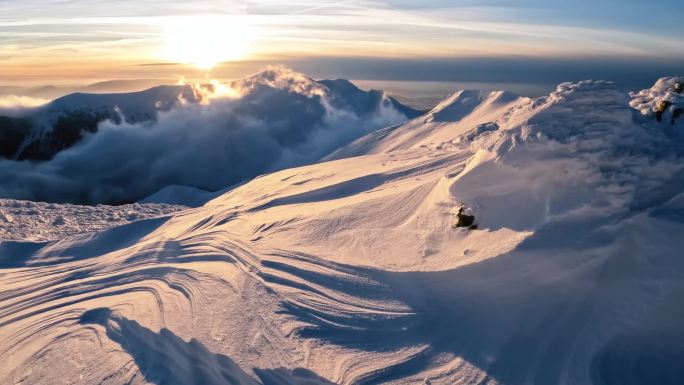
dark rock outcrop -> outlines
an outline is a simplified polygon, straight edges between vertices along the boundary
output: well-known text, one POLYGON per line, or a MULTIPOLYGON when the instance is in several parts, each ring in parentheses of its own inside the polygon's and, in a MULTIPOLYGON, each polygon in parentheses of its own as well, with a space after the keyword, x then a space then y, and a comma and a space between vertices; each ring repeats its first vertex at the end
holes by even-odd
POLYGON ((97 131, 97 126, 101 122, 111 118, 110 115, 104 112, 82 111, 68 111, 56 119, 52 125, 52 132, 48 135, 43 136, 29 142, 23 150, 16 156, 17 160, 36 160, 43 161, 52 159, 57 153, 72 146, 81 140, 86 133, 93 133, 97 131))
POLYGON ((0 116, 0 157, 11 159, 30 133, 31 129, 31 122, 27 119, 15 118, 3 116, 0 116))
POLYGON ((655 111, 656 120, 661 123, 663 115, 672 104, 671 102, 664 100, 662 100, 657 103, 654 113, 655 111))
POLYGON ((475 216, 466 214, 464 212, 463 206, 461 206, 458 211, 457 214, 457 222, 455 226, 456 228, 463 227, 472 229, 476 229, 477 227, 474 222, 475 222, 475 216))
POLYGON ((47 104, 28 111, 22 118, 10 117, 0 117, 0 156, 8 159, 42 161, 50 160, 59 152, 71 147, 83 139, 85 134, 97 132, 99 123, 109 120, 116 124, 127 123, 139 123, 155 121, 160 111, 168 111, 183 100, 193 103, 200 102, 200 97, 191 86, 158 86, 144 91, 127 93, 109 94, 96 94, 74 93, 58 98, 47 104))

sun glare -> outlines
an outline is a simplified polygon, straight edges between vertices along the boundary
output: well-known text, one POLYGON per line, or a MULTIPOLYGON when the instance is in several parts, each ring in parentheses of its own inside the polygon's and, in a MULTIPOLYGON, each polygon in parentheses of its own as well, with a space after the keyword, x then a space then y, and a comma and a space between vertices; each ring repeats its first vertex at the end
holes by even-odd
POLYGON ((163 55, 168 60, 181 63, 191 64, 199 68, 207 70, 224 61, 232 61, 242 59, 247 55, 250 41, 254 32, 245 16, 192 16, 171 19, 164 24, 164 38, 165 42, 163 55))

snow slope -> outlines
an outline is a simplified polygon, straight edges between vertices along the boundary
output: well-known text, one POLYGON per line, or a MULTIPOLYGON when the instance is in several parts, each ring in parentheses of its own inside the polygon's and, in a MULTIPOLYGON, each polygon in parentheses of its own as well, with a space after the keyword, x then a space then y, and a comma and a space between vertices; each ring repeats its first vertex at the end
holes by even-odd
POLYGON ((499 91, 491 92, 466 90, 457 92, 440 103, 425 115, 401 124, 376 131, 330 154, 326 159, 330 160, 353 156, 426 146, 434 147, 443 143, 457 138, 461 135, 471 131, 474 126, 496 122, 502 119, 519 105, 529 103, 530 99, 522 97, 506 91, 499 91))
POLYGON ((668 122, 655 120, 655 111, 633 109, 634 100, 606 82, 563 83, 549 96, 532 100, 502 94, 459 93, 422 119, 394 129, 384 138, 371 134, 346 151, 359 156, 263 175, 200 206, 166 218, 139 221, 92 235, 70 237, 44 244, 5 242, 0 245, 0 336, 1 384, 41 384, 59 381, 86 384, 480 384, 672 384, 684 382, 684 311, 680 304, 684 289, 684 238, 684 176, 681 145, 668 122), (478 230, 454 228, 456 210, 463 204, 475 214, 478 230))

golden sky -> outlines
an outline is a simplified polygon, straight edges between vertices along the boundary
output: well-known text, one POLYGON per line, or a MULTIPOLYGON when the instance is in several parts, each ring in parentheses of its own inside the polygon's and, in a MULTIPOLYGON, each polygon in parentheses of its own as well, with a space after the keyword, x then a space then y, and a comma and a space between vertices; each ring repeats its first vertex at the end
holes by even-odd
POLYGON ((0 84, 91 82, 106 79, 202 77, 211 72, 227 78, 248 73, 253 63, 276 63, 318 57, 341 57, 417 59, 515 56, 569 58, 582 56, 651 58, 655 60, 684 57, 681 29, 671 27, 679 22, 665 14, 653 25, 643 21, 639 13, 651 8, 634 1, 584 1, 560 2, 535 0, 515 1, 313 1, 309 0, 289 1, 261 0, 242 1, 112 0, 0 0, 0 84))

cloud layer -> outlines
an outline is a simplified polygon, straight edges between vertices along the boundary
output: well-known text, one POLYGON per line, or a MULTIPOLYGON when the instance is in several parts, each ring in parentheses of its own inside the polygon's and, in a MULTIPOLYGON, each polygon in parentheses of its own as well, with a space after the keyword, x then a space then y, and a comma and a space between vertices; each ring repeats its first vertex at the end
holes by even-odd
POLYGON ((0 95, 0 115, 9 116, 21 114, 24 111, 44 104, 49 102, 50 100, 20 95, 0 95))
POLYGON ((356 106, 355 101, 367 99, 368 94, 355 88, 338 87, 332 82, 328 86, 287 70, 269 70, 251 78, 236 82, 228 89, 217 89, 199 104, 182 103, 172 110, 160 113, 156 122, 139 124, 103 122, 96 133, 87 135, 78 145, 59 153, 50 161, 41 163, 0 160, 0 197, 58 202, 99 203, 118 203, 136 201, 168 185, 181 184, 215 191, 268 171, 315 161, 340 146, 372 130, 403 121, 407 117, 397 110, 393 101, 379 93, 372 106, 356 106))

